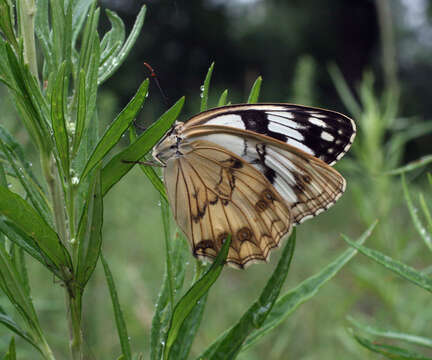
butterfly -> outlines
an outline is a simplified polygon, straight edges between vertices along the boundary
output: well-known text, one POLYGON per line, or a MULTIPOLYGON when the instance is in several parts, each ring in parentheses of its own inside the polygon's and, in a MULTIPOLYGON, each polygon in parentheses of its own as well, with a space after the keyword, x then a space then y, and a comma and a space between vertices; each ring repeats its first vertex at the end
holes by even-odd
POLYGON ((164 167, 164 181, 169 201, 175 220, 190 242, 193 254, 199 258, 215 259, 226 237, 231 233, 231 242, 227 258, 228 264, 241 268, 250 263, 267 260, 272 249, 278 247, 282 238, 290 234, 294 226, 326 210, 338 200, 346 188, 345 179, 331 166, 347 152, 353 142, 356 131, 355 123, 349 117, 333 111, 291 104, 263 103, 233 105, 216 108, 198 114, 185 123, 177 121, 153 149, 153 158, 164 167))

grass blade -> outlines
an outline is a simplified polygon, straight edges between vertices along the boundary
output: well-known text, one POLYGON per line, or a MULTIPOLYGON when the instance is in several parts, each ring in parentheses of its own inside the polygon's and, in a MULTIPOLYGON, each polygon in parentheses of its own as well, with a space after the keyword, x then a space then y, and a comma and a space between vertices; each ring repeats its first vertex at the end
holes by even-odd
POLYGON ((141 108, 145 98, 148 88, 149 81, 147 78, 141 85, 134 97, 116 118, 106 131, 100 140, 89 159, 82 173, 80 180, 84 179, 89 172, 101 161, 104 157, 117 143, 123 134, 134 120, 137 114, 141 108))
MULTIPOLYGON (((321 287, 335 276, 342 267, 356 255, 355 249, 348 249, 335 260, 322 269, 321 271, 305 280, 296 287, 283 295, 278 299, 269 315, 266 319, 262 327, 247 338, 241 351, 245 350, 254 344, 266 334, 271 331, 277 326, 293 312, 303 303, 312 298, 318 292, 321 287)), ((357 243, 363 243, 371 234, 376 225, 376 221, 358 238, 357 243)))
POLYGON ((227 99, 228 93, 228 89, 225 89, 222 93, 218 101, 218 102, 217 106, 219 107, 227 105, 227 99))
POLYGON ((427 155, 418 159, 403 166, 386 172, 385 174, 390 175, 397 175, 412 171, 425 166, 430 163, 432 163, 432 155, 427 155))
POLYGON ((208 100, 209 88, 212 75, 215 63, 213 62, 209 68, 204 81, 201 94, 201 100, 200 111, 202 112, 208 109, 208 100))
POLYGON ((357 335, 353 334, 354 339, 360 344, 371 351, 382 355, 389 359, 396 360, 432 360, 432 358, 424 356, 402 348, 381 344, 375 343, 377 342, 372 342, 365 338, 357 335))
POLYGON ((170 128, 177 118, 184 103, 184 97, 182 97, 139 137, 123 151, 113 157, 102 170, 102 194, 105 195, 113 185, 114 186, 135 164, 126 163, 122 162, 125 160, 132 161, 140 160, 144 155, 148 153, 159 140, 170 128))
POLYGON ((103 266, 107 283, 109 290, 112 302, 115 318, 117 329, 122 351, 123 358, 126 360, 132 360, 132 354, 126 325, 120 305, 112 274, 106 261, 101 252, 101 259, 103 266))
POLYGON ((418 214, 418 212, 413 203, 411 197, 410 193, 407 186, 404 173, 402 176, 402 185, 405 199, 412 219, 414 226, 428 248, 432 251, 432 240, 431 235, 423 224, 418 214))
POLYGON ((352 241, 345 236, 343 236, 344 240, 349 244, 361 252, 361 253, 392 271, 403 278, 417 285, 430 292, 432 292, 432 280, 430 276, 425 275, 411 267, 405 264, 395 260, 388 256, 382 253, 375 250, 370 249, 352 241))
POLYGON ((84 70, 80 69, 79 77, 78 81, 77 104, 76 126, 74 135, 73 140, 72 154, 76 154, 80 145, 82 137, 84 132, 86 121, 87 108, 86 91, 86 78, 84 70))
POLYGON ((288 240, 284 248, 282 255, 276 268, 263 290, 257 301, 249 308, 236 325, 231 328, 215 346, 211 346, 203 355, 204 358, 213 359, 234 359, 238 355, 245 340, 253 331, 260 328, 271 311, 280 293, 281 288, 287 276, 294 251, 296 236, 295 230, 288 240))
POLYGON ((248 98, 247 103, 257 103, 259 99, 260 92, 262 83, 262 78, 260 75, 255 81, 252 87, 248 98))
MULTIPOLYGON (((150 360, 160 360, 162 356, 163 348, 165 341, 170 319, 172 314, 171 311, 169 291, 169 281, 166 268, 163 282, 156 305, 155 313, 152 322, 150 345, 150 360)), ((184 236, 177 232, 177 235, 172 246, 172 258, 174 278, 174 284, 173 288, 175 293, 180 293, 183 286, 187 259, 189 252, 187 241, 184 236)))
POLYGON ((348 321, 354 326, 358 329, 363 331, 371 335, 376 336, 382 337, 395 340, 400 340, 408 342, 412 344, 419 345, 427 347, 432 348, 432 339, 410 334, 397 332, 393 331, 379 329, 366 324, 363 324, 356 320, 351 317, 348 317, 348 321))
POLYGON ((210 289, 219 276, 224 266, 226 258, 228 254, 229 246, 231 242, 231 236, 228 236, 223 245, 218 255, 210 268, 188 291, 177 304, 172 315, 169 330, 167 336, 166 345, 164 351, 164 360, 170 359, 170 351, 178 336, 182 325, 187 317, 195 307, 195 305, 210 289))

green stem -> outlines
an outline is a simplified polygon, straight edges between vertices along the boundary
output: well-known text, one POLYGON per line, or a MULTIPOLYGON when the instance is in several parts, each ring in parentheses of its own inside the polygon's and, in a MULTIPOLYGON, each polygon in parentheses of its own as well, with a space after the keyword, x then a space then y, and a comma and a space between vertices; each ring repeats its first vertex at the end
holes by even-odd
POLYGON ((164 231, 166 259, 167 272, 168 280, 169 291, 170 301, 170 309, 172 314, 174 306, 174 295, 173 288, 174 290, 173 279, 172 265, 171 256, 171 244, 170 227, 169 220, 170 216, 169 211, 169 205, 165 199, 161 195, 160 199, 162 216, 164 231))
POLYGON ((67 297, 68 312, 68 318, 70 338, 70 348, 73 360, 83 360, 83 352, 82 350, 83 340, 81 328, 81 292, 74 289, 72 284, 67 288, 66 299, 67 297))
POLYGON ((38 79, 37 61, 36 54, 35 39, 34 34, 35 32, 34 27, 36 11, 36 5, 35 0, 20 0, 19 3, 19 13, 20 31, 23 38, 24 54, 24 59, 25 63, 29 65, 31 73, 38 79))

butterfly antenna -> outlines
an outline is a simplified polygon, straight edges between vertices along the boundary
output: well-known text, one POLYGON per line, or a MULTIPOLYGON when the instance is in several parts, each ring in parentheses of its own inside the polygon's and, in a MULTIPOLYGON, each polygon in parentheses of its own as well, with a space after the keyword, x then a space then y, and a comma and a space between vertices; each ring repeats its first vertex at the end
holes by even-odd
POLYGON ((168 108, 168 98, 165 94, 161 86, 157 75, 154 69, 146 62, 144 62, 144 66, 148 69, 150 73, 150 77, 151 77, 158 88, 161 94, 164 103, 168 108))

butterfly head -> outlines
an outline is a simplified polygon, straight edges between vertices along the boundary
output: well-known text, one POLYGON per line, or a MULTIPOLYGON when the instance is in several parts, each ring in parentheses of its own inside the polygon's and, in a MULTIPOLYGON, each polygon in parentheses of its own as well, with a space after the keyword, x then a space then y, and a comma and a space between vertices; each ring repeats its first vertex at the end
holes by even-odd
POLYGON ((155 160, 164 166, 169 159, 179 157, 183 155, 182 149, 186 144, 186 143, 182 134, 184 123, 182 122, 176 122, 172 128, 166 133, 156 145, 153 149, 152 155, 155 160))

